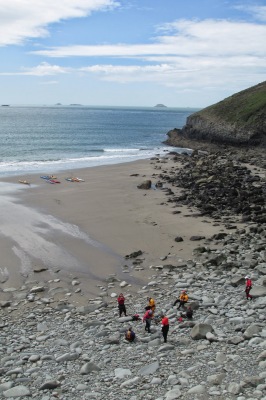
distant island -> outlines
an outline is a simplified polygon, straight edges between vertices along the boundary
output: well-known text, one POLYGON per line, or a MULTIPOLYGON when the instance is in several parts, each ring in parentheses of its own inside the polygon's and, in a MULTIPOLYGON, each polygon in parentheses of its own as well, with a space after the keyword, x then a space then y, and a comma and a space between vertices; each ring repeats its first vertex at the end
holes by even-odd
POLYGON ((153 107, 165 108, 168 107, 163 104, 158 104, 153 107))
POLYGON ((11 105, 7 104, 3 104, 0 106, 5 107, 9 107, 11 105))

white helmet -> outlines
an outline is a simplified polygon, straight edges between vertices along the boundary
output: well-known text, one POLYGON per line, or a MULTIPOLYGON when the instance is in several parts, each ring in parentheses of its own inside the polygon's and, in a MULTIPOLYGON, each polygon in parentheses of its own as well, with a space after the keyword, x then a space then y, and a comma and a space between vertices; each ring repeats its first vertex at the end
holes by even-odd
POLYGON ((250 279, 250 275, 248 275, 244 278, 246 279, 250 279))

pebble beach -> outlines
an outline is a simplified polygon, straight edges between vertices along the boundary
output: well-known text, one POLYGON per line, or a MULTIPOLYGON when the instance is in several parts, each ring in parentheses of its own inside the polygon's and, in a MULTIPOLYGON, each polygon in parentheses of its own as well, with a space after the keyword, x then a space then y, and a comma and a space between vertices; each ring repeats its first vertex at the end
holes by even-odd
MULTIPOLYGON (((266 282, 266 230, 262 217, 264 205, 251 207, 250 215, 236 214, 225 204, 226 212, 219 211, 214 201, 210 211, 202 210, 199 196, 185 195, 182 178, 189 167, 188 155, 170 155, 130 163, 77 170, 75 174, 85 182, 70 182, 64 179, 74 173, 66 170, 56 174, 60 184, 49 184, 36 175, 2 179, 1 212, 0 325, 0 398, 32 397, 39 400, 62 399, 150 399, 154 400, 187 399, 266 399, 266 332, 265 328, 266 282), (148 295, 155 298, 157 315, 165 313, 171 321, 168 342, 164 345, 160 325, 152 324, 152 334, 145 333, 143 322, 131 322, 131 316, 136 313, 143 315, 148 295), (177 321, 180 313, 173 303, 184 287, 188 291, 189 303, 194 309, 193 321, 177 321), (125 294, 128 317, 119 318, 116 299, 120 292, 125 294), (245 300, 245 274, 251 274, 253 282, 252 301, 245 300), (124 331, 131 325, 136 334, 136 341, 130 344, 124 340, 124 331), (151 185, 150 189, 137 188, 148 180, 151 185), (19 184, 17 180, 27 180, 31 185, 19 184)), ((244 164, 249 176, 255 176, 251 184, 265 193, 265 166, 261 161, 258 166, 244 164)), ((194 159, 198 167, 211 158, 207 152, 200 152, 194 159)), ((228 161, 238 167, 242 160, 228 161)))

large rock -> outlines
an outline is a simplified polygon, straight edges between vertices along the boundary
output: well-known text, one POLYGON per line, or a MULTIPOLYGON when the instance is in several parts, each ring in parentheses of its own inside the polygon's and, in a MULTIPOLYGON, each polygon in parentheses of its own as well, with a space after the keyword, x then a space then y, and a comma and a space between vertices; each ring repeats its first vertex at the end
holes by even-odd
POLYGON ((61 363, 59 362, 71 361, 75 360, 79 358, 79 355, 80 354, 72 352, 74 353, 66 353, 62 355, 57 357, 56 360, 56 362, 61 363))
POLYGON ((131 379, 124 382, 120 385, 121 388, 126 387, 132 387, 136 386, 140 379, 139 377, 135 377, 131 379))
POLYGON ((120 342, 120 336, 119 332, 117 332, 107 338, 105 339, 105 343, 110 344, 119 344, 120 342))
POLYGON ((236 287, 240 285, 244 285, 245 283, 245 278, 242 276, 237 275, 233 277, 232 276, 231 282, 230 282, 233 287, 236 287))
POLYGON ((201 394, 205 393, 206 389, 203 385, 199 385, 195 386, 188 390, 187 394, 201 394))
POLYGON ((138 374, 143 376, 153 374, 159 369, 159 362, 157 361, 151 364, 147 365, 146 365, 139 370, 138 373, 138 374))
POLYGON ((182 395, 182 393, 179 388, 176 388, 171 390, 167 392, 166 391, 165 398, 167 400, 174 400, 180 398, 182 395))
POLYGON ((192 339, 195 340, 205 339, 206 337, 207 332, 213 332, 213 329, 211 325, 207 324, 199 323, 200 324, 196 324, 192 329, 190 334, 192 339))
POLYGON ((107 303, 105 302, 101 302, 100 304, 96 304, 85 306, 77 307, 76 311, 81 314, 85 314, 83 315, 89 314, 97 310, 102 308, 107 307, 107 303))
POLYGON ((115 377, 121 379, 122 379, 126 377, 131 375, 131 371, 128 369, 120 368, 116 368, 115 371, 115 377))
POLYGON ((100 371, 100 367, 94 363, 92 362, 88 362, 82 366, 80 370, 81 375, 85 375, 95 371, 100 371))
POLYGON ((228 344, 232 344, 237 345, 245 340, 242 336, 236 336, 229 338, 227 341, 228 344))
POLYGON ((207 378, 207 382, 212 385, 221 385, 222 381, 225 379, 226 375, 225 373, 221 373, 219 374, 209 375, 207 378))
POLYGON ((262 297, 266 296, 266 287, 264 286, 254 286, 254 284, 250 292, 250 294, 255 298, 262 297))
POLYGON ((256 324, 252 324, 244 331, 243 335, 245 339, 250 339, 255 336, 256 336, 260 333, 262 329, 263 328, 256 324))
POLYGON ((239 384, 235 382, 231 382, 228 386, 228 392, 235 395, 239 394, 241 392, 241 388, 240 384, 239 384))
POLYGON ((151 188, 151 180, 147 180, 143 182, 136 187, 139 189, 145 189, 147 190, 151 188))
POLYGON ((7 390, 3 392, 3 396, 6 398, 15 398, 19 397, 30 396, 31 395, 30 390, 26 387, 22 385, 18 385, 20 386, 14 386, 14 387, 7 390))
POLYGON ((48 389, 51 390, 56 388, 61 385, 59 381, 48 381, 44 382, 41 386, 39 390, 44 390, 48 389))

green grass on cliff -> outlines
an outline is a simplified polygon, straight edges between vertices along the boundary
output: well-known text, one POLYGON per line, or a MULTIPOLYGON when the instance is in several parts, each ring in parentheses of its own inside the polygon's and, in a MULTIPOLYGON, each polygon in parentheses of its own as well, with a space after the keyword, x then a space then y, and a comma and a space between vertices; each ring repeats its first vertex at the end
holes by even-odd
POLYGON ((198 114, 204 116, 211 118, 219 119, 232 124, 236 123, 238 125, 257 125, 263 121, 265 125, 266 115, 266 82, 263 82, 255 86, 235 94, 218 103, 215 104, 200 111, 198 114))

